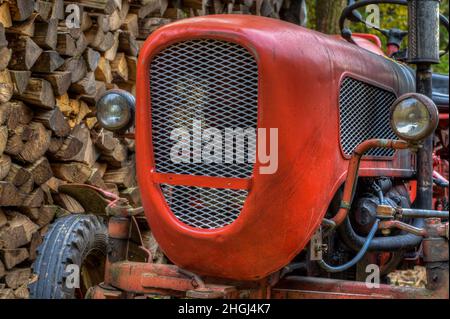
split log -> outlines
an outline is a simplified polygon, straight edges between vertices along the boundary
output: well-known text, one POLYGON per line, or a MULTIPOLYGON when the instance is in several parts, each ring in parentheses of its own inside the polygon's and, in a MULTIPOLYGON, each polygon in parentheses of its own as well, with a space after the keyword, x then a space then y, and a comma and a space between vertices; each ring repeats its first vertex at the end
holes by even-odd
POLYGON ((110 64, 113 78, 113 82, 126 82, 128 79, 128 72, 127 61, 124 53, 118 53, 115 58, 110 64))
POLYGON ((16 268, 12 270, 7 272, 6 273, 5 278, 5 282, 7 286, 13 289, 15 289, 24 284, 28 283, 28 281, 31 275, 31 269, 29 268, 16 268))
POLYGON ((28 252, 26 248, 17 248, 15 249, 4 249, 0 250, 0 258, 1 258, 6 269, 11 269, 15 266, 23 261, 25 261, 29 256, 28 252))
POLYGON ((8 103, 0 103, 0 125, 2 125, 6 123, 10 115, 11 110, 10 105, 11 102, 6 102, 8 103))
POLYGON ((56 99, 56 104, 57 106, 65 116, 69 117, 72 113, 72 109, 70 105, 70 99, 68 94, 66 93, 59 96, 57 96, 56 99))
POLYGON ((15 156, 19 154, 23 149, 25 144, 24 145, 24 141, 28 140, 30 138, 31 134, 31 130, 27 126, 21 125, 17 125, 14 129, 10 129, 9 134, 9 138, 8 138, 4 152, 10 155, 15 156))
POLYGON ((97 69, 95 70, 95 74, 96 80, 105 82, 107 83, 111 83, 113 78, 109 61, 103 57, 100 57, 97 69))
POLYGON ((22 205, 26 207, 33 208, 38 208, 42 206, 44 199, 44 194, 41 188, 39 187, 38 187, 26 197, 22 205))
MULTIPOLYGON (((14 298, 17 299, 29 299, 29 295, 30 295, 27 284, 23 284, 23 285, 14 290, 14 298)), ((31 260, 30 257, 29 259, 31 260)))
POLYGON ((69 125, 72 127, 79 125, 87 114, 91 113, 91 111, 89 107, 84 101, 78 100, 70 100, 70 105, 73 111, 72 113, 76 116, 70 120, 69 121, 69 125))
POLYGON ((157 17, 150 17, 143 19, 139 20, 139 34, 135 37, 140 40, 144 40, 153 32, 160 27, 173 21, 170 19, 163 18, 157 17))
POLYGON ((6 28, 10 28, 12 25, 12 21, 9 6, 10 5, 6 2, 4 2, 0 4, 0 23, 6 28))
POLYGON ((91 139, 90 133, 87 127, 79 125, 74 128, 71 135, 81 142, 83 146, 79 152, 74 156, 68 159, 69 160, 79 162, 85 164, 89 167, 92 167, 96 161, 98 159, 99 155, 91 139))
POLYGON ((2 125, 1 127, 0 125, 0 156, 2 155, 5 149, 7 144, 8 134, 8 129, 6 125, 2 125))
POLYGON ((115 32, 114 35, 114 42, 112 46, 112 47, 105 51, 103 56, 107 59, 107 60, 112 61, 115 59, 117 52, 119 44, 119 32, 115 32))
POLYGON ((5 69, 6 70, 0 71, 0 103, 4 103, 10 100, 14 92, 14 84, 12 80, 10 75, 9 70, 5 69))
POLYGON ((65 60, 55 51, 44 51, 39 57, 33 66, 31 70, 34 72, 42 72, 47 73, 52 72, 59 68, 60 66, 64 64, 65 60))
POLYGON ((95 168, 91 170, 93 171, 87 181, 87 184, 92 185, 99 188, 104 189, 108 188, 107 187, 102 178, 102 176, 101 171, 95 168))
POLYGON ((70 58, 65 60, 64 64, 58 69, 61 71, 66 71, 71 72, 71 82, 74 83, 79 81, 83 78, 84 78, 87 72, 87 69, 86 64, 83 58, 79 57, 72 57, 70 58))
POLYGON ((59 192, 59 186, 65 184, 66 182, 57 178, 53 176, 53 177, 50 178, 45 184, 53 195, 59 192))
POLYGON ((100 57, 100 53, 90 48, 86 48, 88 49, 84 52, 83 56, 86 62, 87 67, 89 71, 95 71, 99 62, 100 57))
POLYGON ((39 111, 35 112, 34 120, 43 124, 46 128, 51 130, 55 136, 64 137, 68 135, 70 131, 70 128, 63 114, 58 107, 54 109, 49 111, 39 111))
POLYGON ((115 167, 122 167, 126 161, 128 157, 128 151, 126 146, 120 143, 118 144, 117 144, 113 151, 109 152, 103 152, 101 156, 100 155, 100 159, 107 162, 110 166, 115 167))
MULTIPOLYGON (((37 250, 40 245, 41 245, 42 241, 42 237, 38 231, 36 231, 33 235, 30 243, 28 248, 29 254, 29 259, 30 261, 34 261, 36 259, 37 255, 37 250)), ((47 220, 47 224, 40 226, 38 223, 38 226, 43 227, 44 226, 48 224, 52 221, 52 219, 50 220, 45 219, 46 222, 47 220)))
POLYGON ((4 154, 1 154, 0 157, 0 180, 2 180, 8 175, 11 165, 11 159, 8 155, 4 154))
POLYGON ((29 218, 22 214, 15 212, 9 212, 8 215, 8 227, 4 228, 0 230, 0 248, 13 249, 25 245, 31 241, 32 235, 39 227, 29 219, 29 218))
POLYGON ((69 89, 70 91, 78 94, 82 94, 91 95, 95 94, 96 88, 95 76, 93 72, 88 72, 84 78, 77 82, 72 84, 69 89))
POLYGON ((54 197, 55 197, 55 202, 64 209, 74 214, 84 213, 85 211, 82 205, 72 197, 66 194, 61 193, 57 193, 54 197))
POLYGON ((99 12, 107 14, 111 14, 118 6, 116 1, 114 0, 71 0, 74 2, 79 3, 83 6, 87 8, 93 9, 99 12))
POLYGON ((117 169, 113 169, 107 170, 103 177, 104 183, 112 183, 122 188, 128 188, 136 186, 135 175, 135 166, 131 164, 117 169))
POLYGON ((53 4, 51 17, 52 19, 63 20, 65 17, 64 0, 53 0, 53 4))
POLYGON ((65 94, 67 91, 71 83, 71 80, 72 76, 71 72, 61 71, 54 71, 56 72, 48 73, 33 73, 34 77, 42 78, 48 81, 51 85, 55 96, 59 96, 65 94))
POLYGON ((13 21, 23 21, 30 17, 33 12, 34 8, 35 1, 33 0, 8 0, 9 4, 10 13, 13 21))
POLYGON ((31 72, 30 71, 10 70, 10 74, 14 84, 14 92, 17 94, 22 94, 25 90, 28 84, 29 80, 31 76, 31 72))
POLYGON ((41 157, 41 158, 31 165, 32 166, 27 167, 27 169, 33 177, 33 181, 38 185, 39 185, 43 184, 53 176, 53 172, 52 172, 50 164, 47 158, 45 157, 41 157))
POLYGON ((11 27, 8 28, 7 31, 9 33, 26 36, 31 37, 33 37, 35 32, 35 21, 38 15, 35 13, 33 13, 30 18, 26 19, 25 21, 19 22, 14 22, 11 27))
POLYGON ((25 125, 31 122, 33 115, 33 113, 30 108, 25 105, 22 101, 12 100, 2 105, 7 107, 10 111, 7 122, 8 129, 13 130, 20 125, 25 125))
POLYGON ((12 50, 6 47, 1 47, 0 50, 0 71, 3 71, 8 65, 12 55, 12 50))
POLYGON ((34 42, 42 48, 50 50, 55 50, 57 43, 57 32, 58 20, 54 19, 51 19, 47 22, 35 22, 35 30, 34 35, 32 38, 34 42))
POLYGON ((42 0, 37 0, 35 6, 35 10, 39 15, 40 19, 47 21, 51 18, 53 4, 50 2, 42 0))
MULTIPOLYGON (((0 261, 0 279, 4 277, 5 273, 5 268, 1 260, 0 261)), ((0 290, 2 289, 0 286, 0 290)))
POLYGON ((125 20, 121 17, 120 12, 119 10, 114 10, 114 12, 110 15, 108 17, 108 22, 110 30, 111 31, 115 31, 119 29, 124 21, 125 20))
POLYGON ((50 143, 51 132, 44 127, 42 123, 36 122, 32 122, 29 126, 32 130, 33 134, 32 138, 25 143, 25 147, 23 149, 15 158, 23 162, 33 163, 34 162, 44 155, 48 148, 50 143))
POLYGON ((58 32, 57 35, 57 41, 55 50, 60 54, 64 56, 74 56, 76 51, 76 45, 75 40, 69 33, 65 32, 58 32))
POLYGON ((136 82, 136 76, 137 58, 132 56, 126 56, 127 65, 128 73, 128 80, 131 81, 136 82))
POLYGON ((95 145, 98 149, 105 153, 112 152, 119 143, 119 140, 115 137, 114 136, 113 132, 105 130, 101 130, 100 132, 94 132, 96 131, 91 132, 92 137, 95 145))
POLYGON ((56 214, 60 209, 58 206, 54 205, 44 205, 40 210, 39 217, 37 221, 36 222, 38 226, 42 227, 48 224, 53 220, 56 215, 56 214))
POLYGON ((12 183, 13 185, 17 187, 23 185, 27 180, 31 178, 31 173, 27 170, 21 166, 14 163, 12 163, 8 174, 5 179, 5 181, 12 183))
POLYGON ((125 19, 122 25, 121 26, 121 30, 128 31, 133 37, 137 38, 139 35, 138 15, 136 14, 128 14, 125 19))
POLYGON ((23 202, 25 198, 25 194, 21 193, 12 183, 3 181, 0 181, 0 206, 20 206, 23 202))
POLYGON ((30 179, 29 179, 22 185, 18 188, 21 193, 25 194, 29 194, 33 191, 34 187, 34 180, 32 176, 30 179))
POLYGON ((53 109, 55 105, 55 99, 53 91, 51 84, 47 81, 43 79, 37 78, 30 78, 28 85, 26 89, 23 93, 15 95, 15 99, 16 98, 32 105, 45 109, 53 109))
POLYGON ((106 87, 104 82, 100 81, 95 81, 95 93, 91 95, 84 94, 79 96, 79 99, 85 102, 90 105, 95 105, 100 98, 106 91, 106 87))
POLYGON ((91 173, 91 170, 88 165, 82 163, 72 162, 70 163, 52 163, 51 165, 53 173, 56 177, 68 182, 75 183, 84 183, 89 177, 91 173))
POLYGON ((137 44, 136 39, 131 33, 127 31, 122 31, 124 32, 120 32, 119 39, 119 48, 120 50, 128 55, 133 56, 137 56, 139 51, 139 48, 137 44))
POLYGON ((63 142, 61 146, 55 151, 49 149, 49 156, 53 159, 61 161, 66 161, 75 156, 80 152, 83 147, 83 143, 76 138, 70 135, 63 141, 63 142))
POLYGON ((21 207, 17 207, 17 210, 22 214, 28 217, 33 221, 35 222, 39 217, 39 208, 34 207, 22 206, 21 207))
POLYGON ((8 67, 15 70, 30 70, 40 55, 43 51, 32 39, 28 37, 18 36, 8 37, 8 46, 14 53, 11 57, 8 67))
POLYGON ((132 13, 137 14, 140 19, 144 18, 152 13, 159 12, 161 16, 165 13, 168 3, 167 1, 163 0, 161 1, 152 1, 147 3, 143 5, 135 4, 131 4, 129 12, 132 13))

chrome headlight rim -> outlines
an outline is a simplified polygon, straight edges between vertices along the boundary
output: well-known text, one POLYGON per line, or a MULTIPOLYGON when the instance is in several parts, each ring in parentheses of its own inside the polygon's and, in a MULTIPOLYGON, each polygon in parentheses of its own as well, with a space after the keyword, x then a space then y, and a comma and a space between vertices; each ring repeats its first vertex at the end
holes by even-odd
MULTIPOLYGON (((98 100, 96 104, 96 116, 99 123, 102 128, 112 131, 117 132, 123 132, 127 130, 134 124, 135 108, 135 97, 130 93, 124 90, 120 89, 112 89, 105 92, 98 100), (115 125, 110 125, 101 117, 102 113, 100 109, 102 106, 102 102, 107 96, 112 94, 116 94, 123 98, 126 104, 127 112, 125 123, 120 125, 114 126, 115 125)), ((107 106, 106 102, 103 103, 107 106)))
POLYGON ((393 102, 390 109, 390 125, 396 136, 403 140, 410 142, 419 142, 423 140, 431 134, 432 134, 437 127, 439 119, 439 113, 437 107, 433 101, 428 97, 422 94, 418 93, 408 93, 402 95, 393 102), (400 104, 407 99, 415 99, 425 106, 429 117, 427 128, 418 134, 413 136, 405 134, 399 131, 394 121, 394 113, 400 104))

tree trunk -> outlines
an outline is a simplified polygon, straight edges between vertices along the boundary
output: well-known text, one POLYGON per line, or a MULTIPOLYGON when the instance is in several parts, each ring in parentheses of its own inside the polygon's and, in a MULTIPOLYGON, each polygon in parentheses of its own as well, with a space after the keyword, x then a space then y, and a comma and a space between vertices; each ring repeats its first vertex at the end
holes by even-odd
POLYGON ((347 0, 317 0, 316 5, 316 18, 317 30, 324 33, 331 34, 337 34, 340 32, 339 27, 339 18, 343 9, 344 9, 347 3, 347 0))

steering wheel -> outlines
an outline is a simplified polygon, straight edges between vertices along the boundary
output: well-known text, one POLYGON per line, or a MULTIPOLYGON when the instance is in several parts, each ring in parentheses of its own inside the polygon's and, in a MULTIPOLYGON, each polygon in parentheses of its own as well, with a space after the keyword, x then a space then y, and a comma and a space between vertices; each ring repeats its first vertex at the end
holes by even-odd
MULTIPOLYGON (((359 22, 364 24, 370 27, 384 35, 388 40, 392 40, 396 43, 400 44, 403 39, 408 33, 408 31, 401 30, 393 28, 389 30, 383 29, 364 21, 361 15, 357 10, 362 7, 373 4, 391 4, 402 5, 406 6, 409 3, 405 0, 363 0, 352 4, 348 6, 343 10, 339 20, 339 25, 342 37, 348 41, 354 43, 351 37, 352 33, 350 29, 344 26, 346 20, 354 22, 359 22)), ((447 18, 441 14, 439 16, 440 23, 446 28, 448 34, 450 34, 449 26, 449 22, 447 18)), ((441 57, 449 52, 449 43, 448 41, 445 49, 440 51, 440 57, 441 57)))

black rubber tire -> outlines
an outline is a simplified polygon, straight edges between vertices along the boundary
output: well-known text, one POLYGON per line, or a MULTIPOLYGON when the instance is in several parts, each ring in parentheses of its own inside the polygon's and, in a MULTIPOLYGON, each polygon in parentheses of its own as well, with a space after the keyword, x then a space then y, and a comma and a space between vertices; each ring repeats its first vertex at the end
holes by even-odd
POLYGON ((87 256, 95 251, 96 253, 100 252, 106 256, 108 244, 107 227, 101 218, 94 215, 77 214, 57 219, 50 227, 37 251, 37 257, 32 267, 33 271, 38 277, 37 281, 29 285, 30 291, 30 298, 35 299, 71 299, 75 298, 75 288, 68 288, 65 283, 67 275, 66 268, 69 264, 75 264, 80 267, 87 256))

